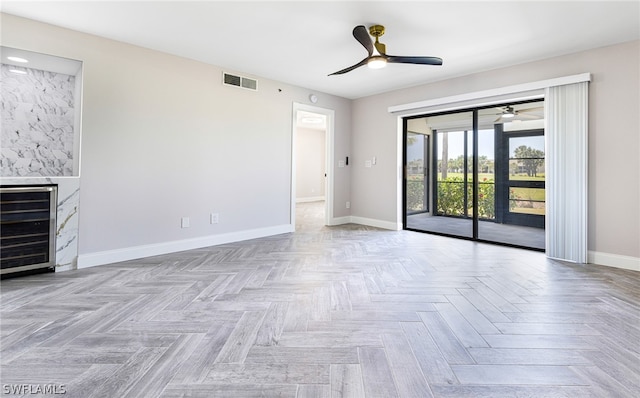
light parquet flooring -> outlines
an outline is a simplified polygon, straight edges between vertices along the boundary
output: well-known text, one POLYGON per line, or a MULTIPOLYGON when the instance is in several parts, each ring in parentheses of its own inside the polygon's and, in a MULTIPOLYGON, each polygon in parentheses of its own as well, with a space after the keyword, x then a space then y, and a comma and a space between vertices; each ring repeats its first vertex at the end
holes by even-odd
POLYGON ((296 233, 288 234, 79 270, 4 280, 1 284, 1 393, 4 397, 13 385, 63 385, 66 397, 465 397, 637 397, 640 390, 640 273, 599 266, 568 264, 550 260, 539 253, 405 231, 389 231, 354 225, 322 227, 317 204, 298 204, 296 233))

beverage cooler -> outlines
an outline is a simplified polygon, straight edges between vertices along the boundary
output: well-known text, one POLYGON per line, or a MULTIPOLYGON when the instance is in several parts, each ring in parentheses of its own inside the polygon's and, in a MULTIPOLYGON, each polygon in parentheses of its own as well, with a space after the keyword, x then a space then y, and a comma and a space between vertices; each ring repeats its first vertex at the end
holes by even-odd
POLYGON ((0 186, 0 273, 2 277, 22 272, 51 271, 55 270, 55 251, 57 192, 57 185, 41 185, 37 186, 0 186))

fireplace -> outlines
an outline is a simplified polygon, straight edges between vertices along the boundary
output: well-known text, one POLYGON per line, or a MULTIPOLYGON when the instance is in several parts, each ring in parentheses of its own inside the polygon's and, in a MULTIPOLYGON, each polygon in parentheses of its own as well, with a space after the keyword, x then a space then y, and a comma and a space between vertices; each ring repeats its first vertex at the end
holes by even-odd
POLYGON ((3 277, 20 273, 44 271, 53 271, 55 267, 55 252, 57 193, 57 185, 23 186, 0 186, 0 275, 3 277))

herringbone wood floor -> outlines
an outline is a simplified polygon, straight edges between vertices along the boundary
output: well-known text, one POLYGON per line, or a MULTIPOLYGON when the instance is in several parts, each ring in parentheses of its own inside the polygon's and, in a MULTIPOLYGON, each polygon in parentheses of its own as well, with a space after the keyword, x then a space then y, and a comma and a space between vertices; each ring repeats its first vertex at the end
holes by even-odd
POLYGON ((67 397, 569 397, 637 397, 640 386, 640 274, 594 265, 581 266, 551 261, 538 253, 404 231, 388 231, 359 226, 322 227, 317 218, 317 204, 299 205, 296 233, 74 271, 4 280, 1 286, 1 329, 2 395, 11 384, 63 384, 67 397))

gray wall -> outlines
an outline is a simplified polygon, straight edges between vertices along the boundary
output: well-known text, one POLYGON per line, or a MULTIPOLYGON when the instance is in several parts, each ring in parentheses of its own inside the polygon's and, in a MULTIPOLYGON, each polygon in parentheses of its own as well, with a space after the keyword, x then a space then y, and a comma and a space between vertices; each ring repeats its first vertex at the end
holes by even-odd
POLYGON ((603 254, 640 258, 640 121, 638 116, 640 108, 640 58, 640 41, 622 44, 476 74, 359 99, 353 102, 353 121, 352 216, 396 222, 398 202, 394 188, 399 182, 397 150, 397 117, 387 112, 390 106, 525 83, 588 72, 592 74, 589 104, 589 216, 588 246, 590 251, 603 254), (363 162, 375 155, 379 161, 377 167, 365 168, 363 162))
MULTIPOLYGON (((221 86, 221 68, 4 14, 2 18, 2 45, 84 60, 83 132, 81 158, 80 255, 290 224, 292 102, 306 103, 310 91, 261 78, 258 93, 221 86), (220 224, 212 225, 207 222, 210 211, 220 214, 220 224), (181 230, 179 221, 181 216, 191 217, 191 228, 181 230)), ((350 101, 318 92, 318 107, 335 110, 335 162, 350 156, 350 167, 335 168, 334 216, 354 220, 378 220, 386 224, 398 223, 396 189, 399 183, 397 132, 397 118, 386 111, 389 106, 588 72, 593 73, 590 91, 589 250, 607 255, 640 258, 640 166, 639 159, 640 141, 639 98, 640 42, 633 42, 486 72, 350 101), (378 164, 366 169, 364 163, 375 156, 378 164), (351 200, 351 211, 344 207, 351 200)))
MULTIPOLYGON (((2 14, 2 45, 85 61, 82 126, 79 249, 80 255, 179 241, 191 240, 213 235, 285 226, 290 224, 292 108, 294 102, 307 103, 310 90, 260 78, 258 92, 222 85, 222 68, 9 15, 2 14), (210 212, 219 213, 219 224, 209 224, 210 212), (190 217, 190 228, 180 228, 181 217, 190 217)), ((351 101, 317 92, 317 106, 335 110, 335 159, 348 155, 351 123, 351 101)), ((349 169, 335 167, 335 201, 349 201, 349 169)), ((345 207, 337 207, 334 217, 349 215, 345 207)))
POLYGON ((296 150, 295 154, 296 166, 296 199, 302 201, 306 199, 317 199, 325 196, 325 179, 324 175, 326 170, 325 163, 326 163, 325 152, 326 133, 324 129, 317 129, 298 127, 296 133, 296 150))

